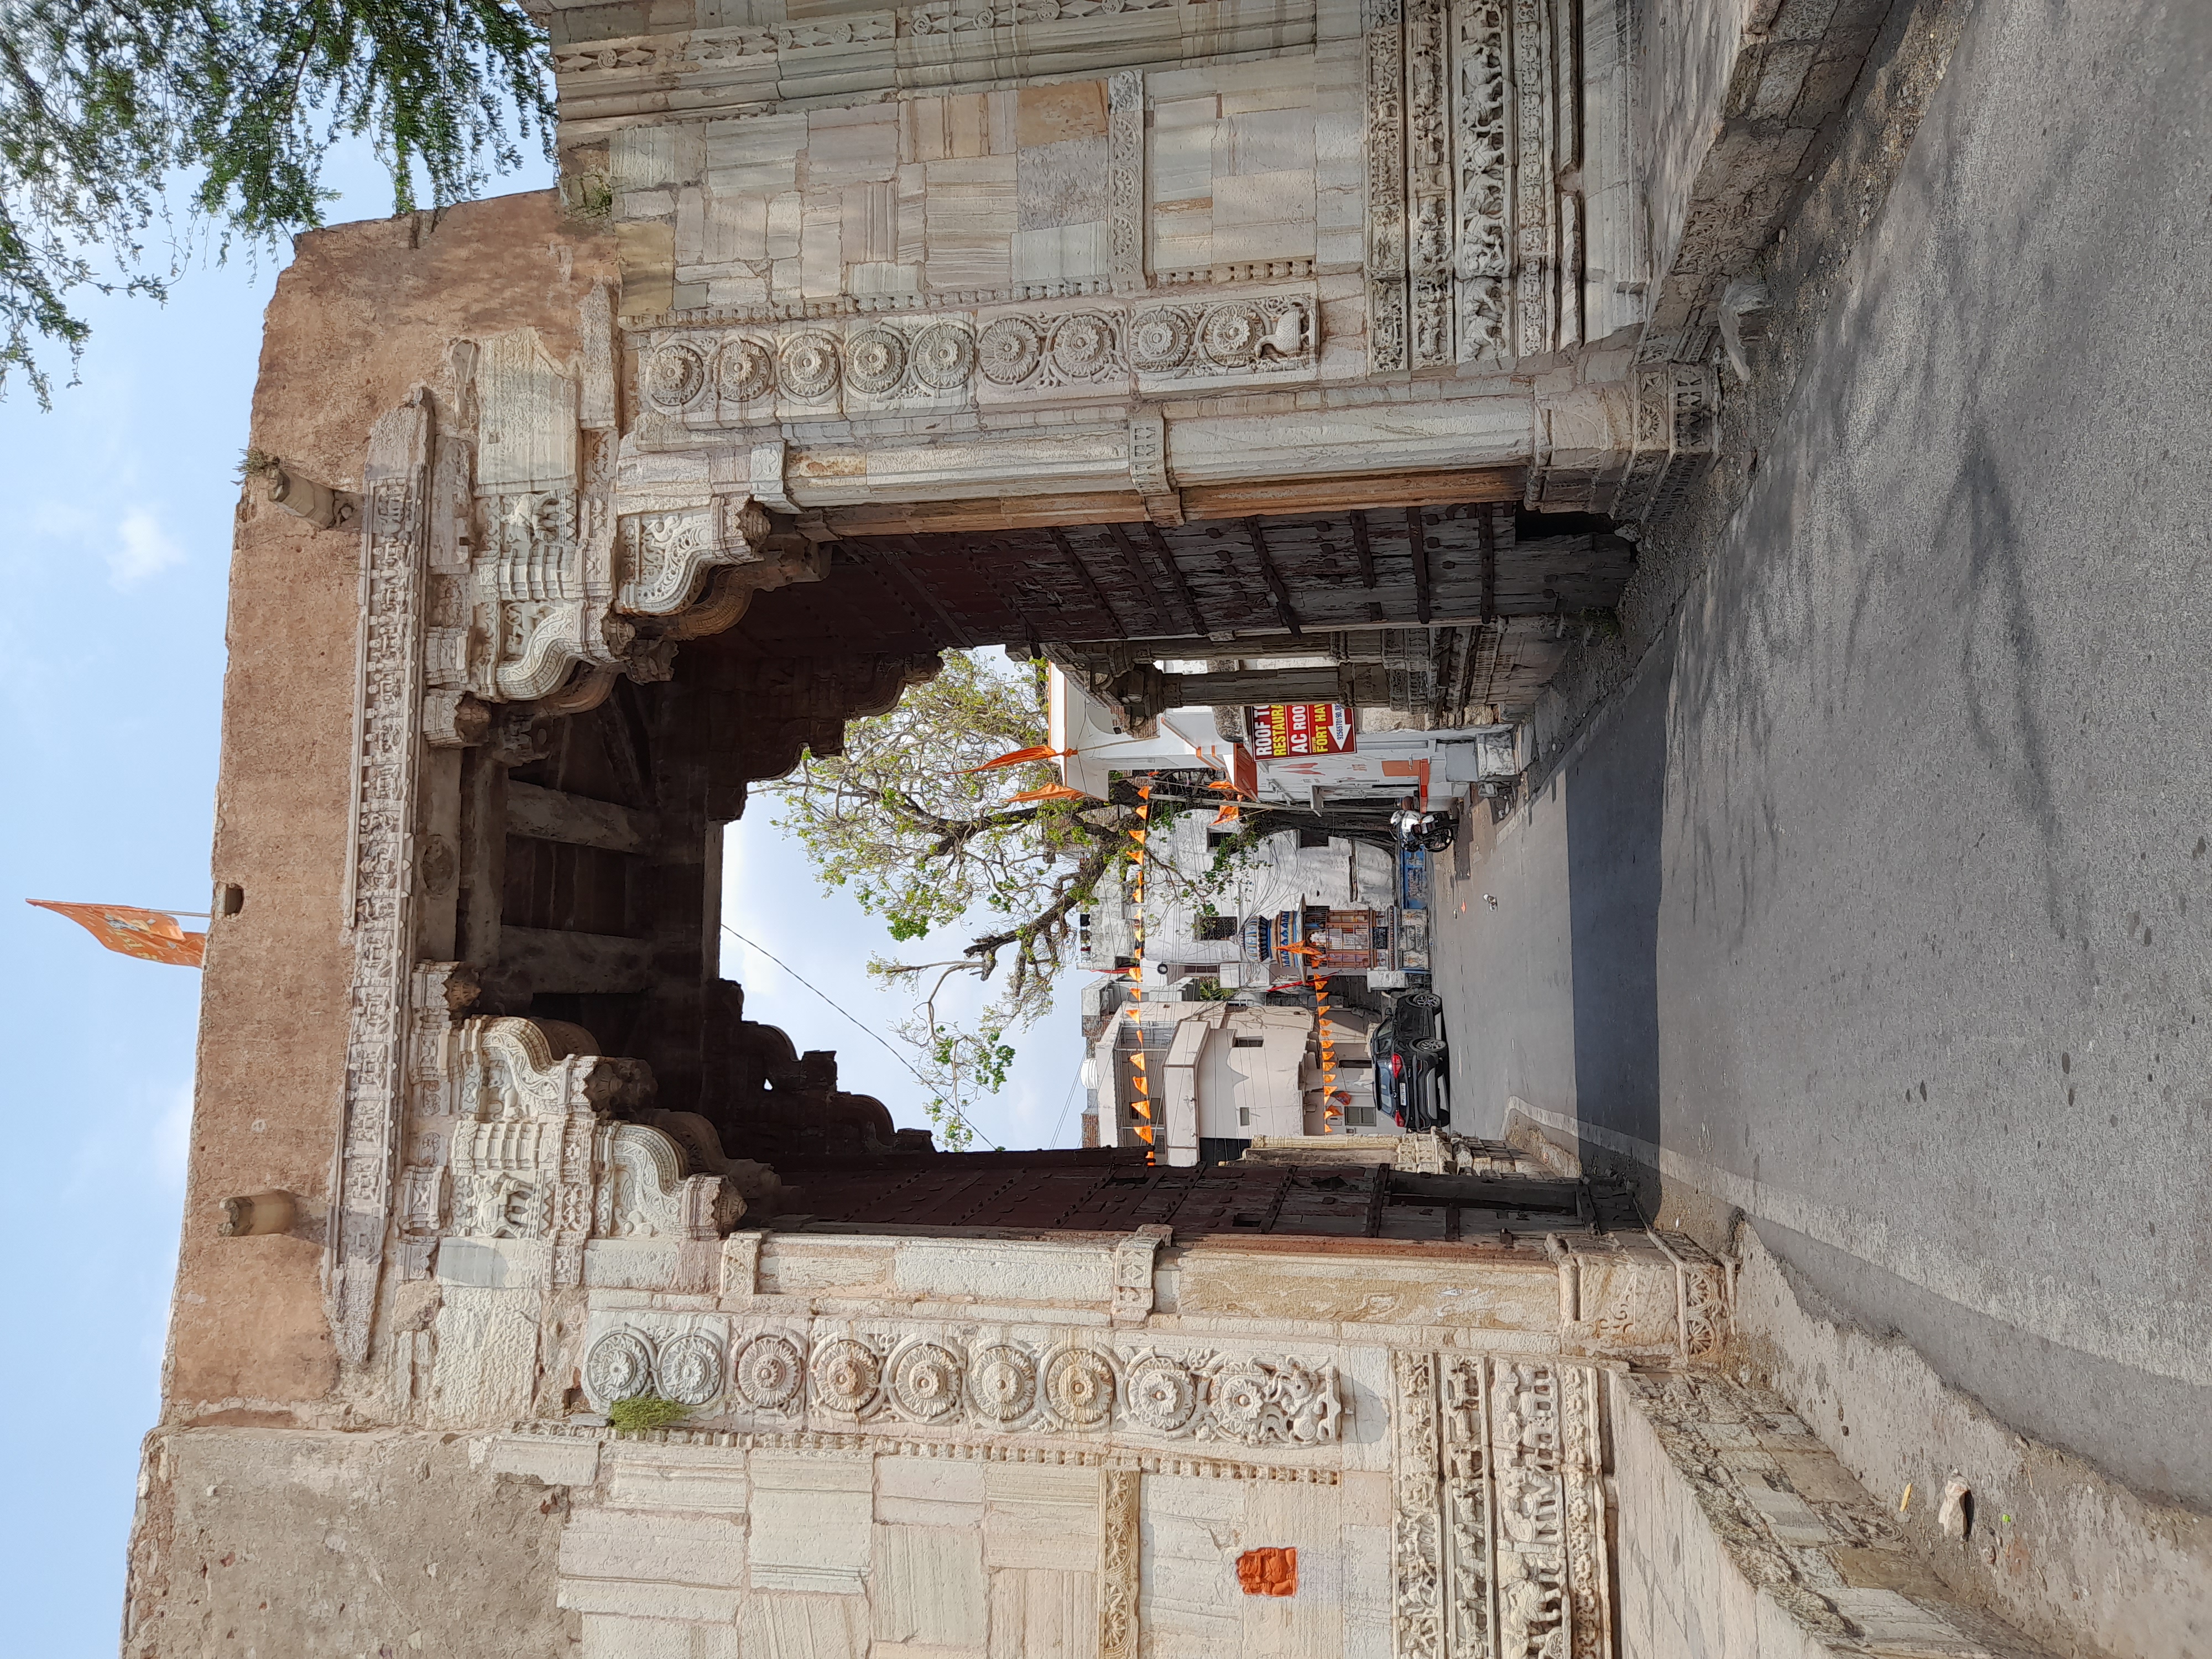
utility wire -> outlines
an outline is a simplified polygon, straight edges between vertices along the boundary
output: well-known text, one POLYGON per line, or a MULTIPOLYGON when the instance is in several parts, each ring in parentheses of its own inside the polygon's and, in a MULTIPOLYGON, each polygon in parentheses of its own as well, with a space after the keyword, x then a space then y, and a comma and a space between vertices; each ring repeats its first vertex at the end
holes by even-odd
POLYGON ((1053 1129, 1047 1143, 1048 1146, 1057 1146, 1057 1138, 1073 1099, 1074 1094, 1082 1079, 1082 1073, 1079 1066, 1073 1077, 1053 1129))
MULTIPOLYGON (((884 1048, 934 1095, 937 1086, 921 1073, 909 1060, 884 1037, 771 952, 723 921, 721 928, 750 949, 759 952, 884 1048)), ((979 1139, 987 1139, 949 1099, 944 1103, 950 1115, 979 1139)), ((1004 1150, 994 1146, 993 1150, 1004 1150)))

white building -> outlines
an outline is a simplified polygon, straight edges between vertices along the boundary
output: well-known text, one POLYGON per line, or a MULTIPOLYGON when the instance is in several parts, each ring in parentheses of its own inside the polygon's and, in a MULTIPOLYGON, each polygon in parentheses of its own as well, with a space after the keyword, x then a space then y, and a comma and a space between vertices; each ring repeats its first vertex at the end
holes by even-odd
MULTIPOLYGON (((1139 1145, 1138 1102, 1149 1102, 1159 1159, 1169 1165, 1193 1166, 1207 1152, 1230 1151, 1201 1144, 1328 1133, 1316 1018, 1310 1010, 1224 1003, 1147 1000, 1116 1010, 1092 1043, 1084 1070, 1089 1110, 1096 1110, 1100 1146, 1139 1145)), ((1333 1126, 1338 1133, 1396 1134, 1398 1126, 1376 1112, 1368 1037, 1376 1017, 1361 1009, 1333 1010, 1328 1018, 1344 1116, 1333 1126)))

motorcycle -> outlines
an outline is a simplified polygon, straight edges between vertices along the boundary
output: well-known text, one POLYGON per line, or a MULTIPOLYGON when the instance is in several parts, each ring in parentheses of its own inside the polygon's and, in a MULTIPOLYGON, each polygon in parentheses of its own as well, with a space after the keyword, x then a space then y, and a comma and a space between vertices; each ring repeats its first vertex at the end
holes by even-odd
POLYGON ((1401 848, 1434 852, 1448 850, 1453 844, 1456 830, 1455 820, 1448 813, 1419 811, 1409 806, 1398 809, 1389 820, 1394 835, 1401 848))

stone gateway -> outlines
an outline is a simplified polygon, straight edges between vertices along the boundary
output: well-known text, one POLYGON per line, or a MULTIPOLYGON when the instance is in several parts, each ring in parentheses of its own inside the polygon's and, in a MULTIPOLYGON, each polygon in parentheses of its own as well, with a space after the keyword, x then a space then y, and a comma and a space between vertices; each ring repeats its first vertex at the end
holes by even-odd
POLYGON ((769 779, 974 647, 1051 656, 1140 723, 1174 697, 1267 702, 1236 661, 1310 647, 1417 725, 1528 701, 1572 621, 1616 599, 1640 530, 1713 456, 1720 297, 1840 107, 1870 32, 1838 7, 1510 0, 935 0, 915 6, 630 1, 550 10, 562 108, 562 189, 305 236, 270 307, 251 441, 290 488, 249 487, 237 530, 215 879, 230 893, 209 939, 191 1188, 160 1425, 148 1439, 124 1629, 125 1655, 565 1655, 592 1659, 1595 1659, 1653 1652, 1647 1528, 1711 1510, 1711 1581, 1784 1602, 1806 1651, 1900 1652, 1881 1632, 1948 1617, 1835 1562, 1903 1548, 1770 1399, 1724 1381, 1729 1269, 1638 1216, 1626 1194, 1494 1142, 1334 1135, 1231 1164, 1154 1168, 1138 1148, 946 1156, 769 1025, 717 971, 721 830, 769 779), (222 1227, 226 1198, 290 1194, 287 1230, 222 1227), (615 1426, 642 1395, 684 1408, 674 1427, 615 1426))

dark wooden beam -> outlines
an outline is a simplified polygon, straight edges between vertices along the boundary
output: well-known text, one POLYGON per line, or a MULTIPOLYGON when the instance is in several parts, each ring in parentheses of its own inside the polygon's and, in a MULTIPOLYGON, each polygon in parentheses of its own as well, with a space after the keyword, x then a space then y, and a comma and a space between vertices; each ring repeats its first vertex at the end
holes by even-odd
POLYGON ((1142 560, 1125 527, 1118 523, 1105 526, 1116 550, 1116 561, 1132 592, 1144 596, 1150 619, 1146 631, 1150 637, 1173 631, 1175 624, 1164 608, 1166 598, 1154 573, 1149 575, 1144 568, 1142 560))
POLYGON ((1284 580, 1268 550, 1261 520, 1256 515, 1244 520, 1244 526, 1253 550, 1256 556, 1279 618, 1287 631, 1294 636, 1301 635, 1303 630, 1284 580))
POLYGON ((1426 625, 1431 622, 1431 587, 1426 532, 1419 507, 1407 509, 1406 516, 1415 591, 1416 619, 1420 624, 1426 625))
POLYGON ((1496 619, 1496 589, 1498 559, 1498 538, 1493 514, 1495 510, 1491 505, 1486 504, 1477 508, 1482 557, 1482 618, 1486 623, 1496 619))
POLYGON ((1371 591, 1377 586, 1377 580, 1365 513, 1356 509, 1349 514, 1352 539, 1363 586, 1371 591))
POLYGON ((653 815, 612 804, 511 780, 506 789, 507 832, 537 839, 625 853, 646 851, 659 830, 653 815))
POLYGON ((1099 611, 1112 628, 1117 638, 1127 639, 1129 631, 1115 612, 1103 588, 1086 564, 1076 553, 1063 531, 1056 526, 1048 528, 1048 533, 1059 554, 1081 581, 1099 611))
POLYGON ((650 991, 653 987, 653 948, 649 940, 562 930, 503 927, 499 936, 500 973, 536 993, 602 994, 650 991))
POLYGON ((1207 634, 1206 623, 1195 596, 1177 559, 1175 550, 1158 526, 1148 521, 1142 526, 1156 558, 1163 568, 1182 605, 1193 634, 1203 637, 1207 634))
MULTIPOLYGON (((864 559, 894 591, 908 600, 909 609, 917 603, 935 618, 945 636, 937 641, 940 646, 970 650, 980 642, 969 636, 928 587, 905 568, 905 560, 885 556, 866 540, 845 541, 842 545, 857 550, 864 559)), ((912 612, 925 634, 935 634, 920 612, 912 612)))

